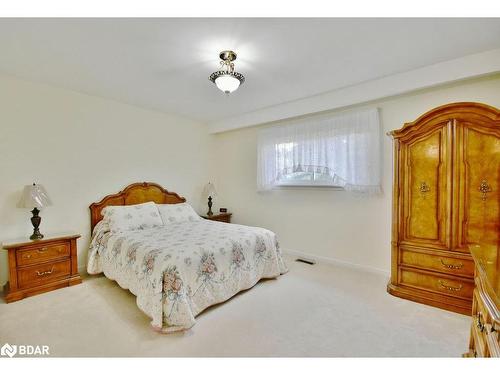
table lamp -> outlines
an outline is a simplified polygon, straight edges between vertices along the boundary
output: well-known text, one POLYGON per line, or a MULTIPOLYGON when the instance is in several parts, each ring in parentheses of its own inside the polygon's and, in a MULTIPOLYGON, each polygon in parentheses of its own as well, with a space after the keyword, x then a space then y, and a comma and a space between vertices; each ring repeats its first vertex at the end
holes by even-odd
POLYGON ((217 192, 216 192, 214 184, 210 182, 205 185, 203 192, 204 197, 208 197, 208 205, 209 209, 207 213, 208 217, 213 215, 212 208, 212 198, 217 196, 217 192))
POLYGON ((44 187, 41 185, 33 183, 32 185, 27 185, 24 187, 22 195, 18 205, 19 208, 33 208, 31 212, 33 215, 31 219, 31 222, 34 228, 33 234, 30 237, 31 240, 35 240, 42 239, 43 235, 40 233, 39 228, 41 221, 41 217, 39 216, 40 210, 38 209, 52 205, 52 203, 44 187))

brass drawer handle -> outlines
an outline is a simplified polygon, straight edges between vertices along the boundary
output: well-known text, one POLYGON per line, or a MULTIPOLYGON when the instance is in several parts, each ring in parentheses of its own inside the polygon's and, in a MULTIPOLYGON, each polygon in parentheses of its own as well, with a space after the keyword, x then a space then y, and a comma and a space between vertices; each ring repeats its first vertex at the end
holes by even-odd
POLYGON ((420 183, 419 188, 419 189, 421 196, 425 198, 426 194, 430 192, 431 189, 429 185, 424 181, 420 183))
POLYGON ((484 331, 485 327, 484 323, 481 322, 482 314, 483 313, 479 312, 476 314, 476 318, 477 322, 476 325, 478 329, 482 332, 484 331))
POLYGON ((451 285, 447 285, 441 280, 439 280, 439 284, 443 289, 454 292, 459 291, 463 288, 463 285, 461 284, 460 283, 458 287, 450 286, 451 285))
POLYGON ((481 193, 481 200, 486 201, 487 199, 487 193, 491 192, 492 191, 491 187, 488 183, 487 180, 482 180, 478 189, 481 193))
POLYGON ((39 249, 36 250, 40 253, 42 253, 47 251, 48 249, 47 247, 43 247, 39 249))
POLYGON ((461 261, 460 263, 455 265, 453 264, 449 264, 445 263, 441 258, 440 261, 442 265, 442 266, 448 269, 461 269, 464 265, 461 261))
POLYGON ((50 271, 46 271, 40 272, 41 271, 36 271, 37 276, 43 276, 52 274, 54 270, 54 266, 53 266, 50 271))
POLYGON ((30 254, 26 254, 22 257, 26 259, 29 259, 33 256, 30 254))

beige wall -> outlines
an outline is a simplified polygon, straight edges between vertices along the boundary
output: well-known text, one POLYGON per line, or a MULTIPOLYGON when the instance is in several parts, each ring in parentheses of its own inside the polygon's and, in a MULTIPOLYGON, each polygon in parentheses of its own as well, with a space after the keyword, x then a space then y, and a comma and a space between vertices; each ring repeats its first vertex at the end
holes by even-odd
MULTIPOLYGON (((108 100, 4 76, 0 76, 0 241, 21 236, 29 236, 32 231, 29 210, 16 208, 23 185, 35 182, 43 184, 52 198, 54 205, 42 211, 41 231, 46 234, 68 230, 81 233, 83 238, 79 240, 79 266, 85 265, 89 238, 89 204, 100 199, 106 194, 116 192, 130 183, 140 181, 154 181, 185 196, 196 208, 200 208, 201 190, 208 177, 206 156, 208 155, 210 138, 205 126, 186 119, 146 110, 108 100)), ((0 256, 0 286, 8 279, 6 251, 2 250, 0 256)))
MULTIPOLYGON (((234 221, 244 224, 261 226, 271 229, 277 233, 283 248, 334 260, 360 265, 388 273, 390 268, 390 247, 392 156, 391 139, 383 136, 383 196, 362 198, 343 191, 337 191, 326 188, 289 188, 270 192, 256 193, 256 138, 258 127, 216 134, 214 164, 217 168, 216 181, 220 195, 215 205, 228 207, 234 214, 234 221)), ((415 120, 421 114, 439 105, 459 101, 474 101, 486 103, 500 108, 500 75, 493 77, 480 79, 372 103, 381 110, 381 119, 384 132, 401 127, 403 123, 415 120)))

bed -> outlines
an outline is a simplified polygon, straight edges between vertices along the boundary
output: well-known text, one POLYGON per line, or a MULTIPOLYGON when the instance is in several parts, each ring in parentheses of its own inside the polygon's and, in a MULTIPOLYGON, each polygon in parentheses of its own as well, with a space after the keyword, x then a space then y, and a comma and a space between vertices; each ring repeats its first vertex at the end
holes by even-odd
POLYGON ((118 232, 111 231, 103 216, 104 212, 115 210, 114 206, 149 205, 153 202, 160 208, 182 207, 187 200, 177 194, 166 190, 158 184, 145 182, 130 185, 120 192, 106 197, 90 206, 92 237, 89 252, 87 268, 89 274, 101 273, 135 295, 138 307, 152 319, 151 324, 154 329, 161 332, 172 332, 189 329, 195 324, 195 317, 208 307, 225 301, 241 291, 253 287, 260 279, 275 278, 287 271, 275 233, 266 229, 206 220, 192 214, 187 221, 169 222, 165 219, 162 225, 118 232))

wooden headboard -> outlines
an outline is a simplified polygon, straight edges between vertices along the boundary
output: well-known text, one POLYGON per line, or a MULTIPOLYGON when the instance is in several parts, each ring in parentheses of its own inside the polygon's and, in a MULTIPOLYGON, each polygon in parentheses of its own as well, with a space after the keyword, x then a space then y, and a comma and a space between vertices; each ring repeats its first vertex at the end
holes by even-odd
POLYGON ((101 214, 102 209, 108 206, 116 206, 131 205, 149 202, 151 201, 160 204, 173 204, 186 202, 186 199, 173 192, 169 192, 156 183, 146 182, 140 183, 133 183, 118 193, 105 196, 100 202, 93 203, 89 206, 91 213, 91 232, 97 223, 102 220, 103 216, 101 214))

